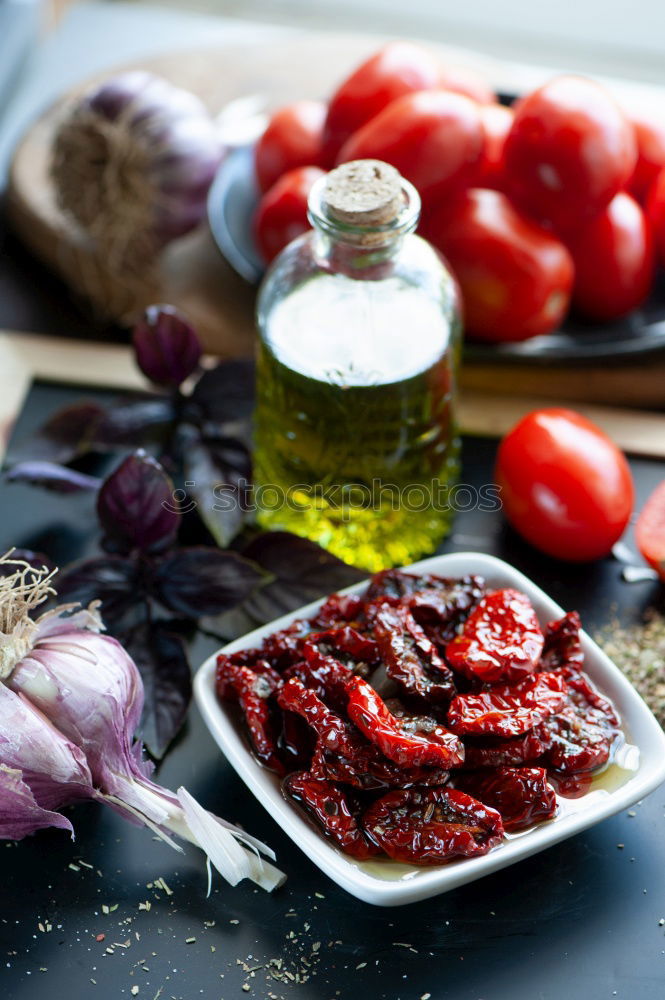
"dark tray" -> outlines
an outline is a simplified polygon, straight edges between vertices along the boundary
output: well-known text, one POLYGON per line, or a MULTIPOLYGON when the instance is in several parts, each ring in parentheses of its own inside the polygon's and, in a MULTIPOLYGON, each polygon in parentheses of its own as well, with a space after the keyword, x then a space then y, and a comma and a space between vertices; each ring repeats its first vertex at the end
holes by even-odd
MULTIPOLYGON (((0 996, 5 1000, 39 1000, 49 996, 81 1000, 130 1000, 132 986, 139 986, 138 1000, 233 1000, 237 998, 319 1000, 415 1000, 429 994, 432 1000, 653 1000, 662 999, 665 906, 663 900, 665 790, 660 789, 629 813, 623 813, 520 864, 442 896, 400 909, 379 909, 360 902, 330 882, 284 834, 224 761, 194 707, 184 732, 157 773, 160 781, 173 789, 182 783, 206 806, 270 843, 289 881, 272 896, 244 883, 233 889, 214 876, 212 898, 206 899, 206 876, 201 853, 187 847, 183 856, 99 805, 80 805, 70 812, 78 837, 74 843, 61 831, 44 831, 15 845, 0 842, 2 901, 0 908, 0 996), (312 961, 312 975, 306 982, 266 980, 265 962, 278 957, 293 976, 307 970, 302 958, 312 961), (153 888, 161 875, 173 895, 153 888)), ((532 552, 504 527, 500 514, 483 511, 460 512, 445 551, 474 549, 498 555, 519 567, 566 608, 578 608, 591 632, 617 613, 627 621, 637 621, 645 605, 664 597, 657 585, 621 583, 619 564, 609 559, 591 566, 566 566, 532 552)), ((0 550, 12 544, 40 548, 63 563, 90 550, 91 496, 64 497, 7 484, 0 486, 0 550)), ((17 440, 57 408, 80 397, 82 390, 35 386, 14 432, 17 440)), ((497 442, 483 439, 465 440, 463 481, 477 488, 490 481, 497 442)), ((631 461, 640 503, 665 473, 662 462, 631 461)), ((213 651, 214 643, 201 640, 192 657, 198 663, 213 651)))
MULTIPOLYGON (((592 324, 575 317, 569 317, 559 331, 519 343, 507 343, 499 345, 465 343, 465 356, 468 360, 481 362, 504 361, 548 364, 554 361, 603 361, 641 355, 665 349, 665 281, 660 280, 647 303, 623 319, 610 323, 592 324)), ((226 157, 209 192, 208 205, 208 219, 213 236, 221 252, 235 271, 252 284, 259 283, 265 268, 252 237, 252 220, 259 196, 253 170, 253 146, 236 148, 226 157)))

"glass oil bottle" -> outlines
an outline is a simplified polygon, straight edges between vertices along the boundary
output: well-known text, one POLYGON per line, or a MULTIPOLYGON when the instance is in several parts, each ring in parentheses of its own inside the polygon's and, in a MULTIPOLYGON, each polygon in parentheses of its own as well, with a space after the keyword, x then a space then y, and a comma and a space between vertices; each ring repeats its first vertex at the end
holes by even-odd
POLYGON ((455 386, 461 331, 457 285, 436 251, 415 233, 421 204, 416 190, 386 163, 368 160, 344 164, 316 183, 309 198, 309 215, 313 230, 289 244, 271 266, 260 289, 257 312, 260 339, 255 427, 255 498, 258 522, 266 528, 288 530, 314 540, 343 560, 371 571, 407 563, 432 552, 447 533, 452 519, 449 494, 458 474, 459 446, 455 422, 455 386))

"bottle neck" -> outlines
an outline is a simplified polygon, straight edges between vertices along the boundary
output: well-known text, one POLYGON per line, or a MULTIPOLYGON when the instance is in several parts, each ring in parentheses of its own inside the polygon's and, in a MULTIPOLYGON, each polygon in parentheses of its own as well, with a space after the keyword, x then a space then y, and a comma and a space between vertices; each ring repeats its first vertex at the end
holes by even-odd
POLYGON ((320 262, 333 272, 345 274, 358 280, 378 280, 386 276, 386 271, 401 249, 405 237, 416 229, 420 213, 420 198, 415 188, 408 182, 402 179, 401 203, 393 218, 379 225, 356 225, 337 219, 325 200, 325 177, 314 185, 308 203, 308 216, 314 230, 314 250, 320 262))

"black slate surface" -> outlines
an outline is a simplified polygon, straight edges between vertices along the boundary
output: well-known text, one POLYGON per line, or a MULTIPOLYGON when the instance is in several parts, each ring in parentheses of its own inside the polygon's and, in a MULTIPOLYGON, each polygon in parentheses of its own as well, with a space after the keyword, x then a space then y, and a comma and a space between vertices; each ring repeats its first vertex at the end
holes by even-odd
MULTIPOLYGON (((212 895, 207 900, 204 857, 188 846, 182 856, 99 805, 80 805, 70 813, 78 835, 74 843, 61 831, 42 832, 17 844, 0 842, 0 997, 4 1000, 39 1000, 46 997, 107 1000, 135 996, 142 1000, 232 1000, 237 997, 331 1000, 361 996, 376 1000, 568 1000, 654 1000, 665 995, 665 872, 665 786, 638 806, 536 856, 485 879, 429 901, 395 909, 378 909, 355 899, 326 879, 282 832, 225 763, 194 707, 184 732, 157 773, 159 781, 173 789, 182 783, 207 807, 269 842, 289 880, 272 896, 245 884, 233 889, 214 877, 212 895), (303 955, 312 965, 307 982, 274 981, 261 966, 281 957, 284 970, 303 976, 303 955), (153 885, 162 876, 172 895, 153 885)), ((590 631, 605 624, 614 608, 625 621, 637 620, 647 604, 664 604, 659 585, 622 583, 619 563, 609 559, 588 567, 561 565, 532 551, 507 529, 497 513, 460 513, 444 550, 474 549, 493 553, 517 565, 566 608, 578 607, 590 631)), ((80 556, 91 545, 86 526, 90 498, 64 498, 23 487, 0 485, 0 550, 11 544, 39 547, 61 562, 80 556)), ((15 434, 17 439, 74 396, 67 387, 34 387, 15 434)), ((479 486, 490 481, 496 442, 482 439, 465 440, 463 481, 479 486)), ((633 461, 639 503, 665 474, 663 463, 633 461)), ((200 641, 192 658, 198 663, 213 650, 214 642, 200 641)))

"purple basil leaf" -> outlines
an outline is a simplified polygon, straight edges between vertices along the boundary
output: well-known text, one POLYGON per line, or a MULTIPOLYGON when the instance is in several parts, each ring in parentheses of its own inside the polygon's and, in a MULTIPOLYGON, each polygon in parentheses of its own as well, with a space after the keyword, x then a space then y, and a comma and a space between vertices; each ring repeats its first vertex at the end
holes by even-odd
POLYGON ((367 573, 341 561, 314 543, 287 532, 268 532, 259 536, 243 549, 243 555, 258 564, 275 578, 252 594, 243 607, 257 621, 266 622, 285 614, 321 597, 364 579, 367 573))
POLYGON ((167 622, 144 623, 133 629, 123 637, 123 644, 134 660, 141 674, 144 686, 145 698, 139 733, 152 755, 159 759, 163 756, 168 746, 183 724, 191 698, 192 689, 191 672, 183 639, 169 629, 167 622))
POLYGON ((124 460, 104 483, 98 496, 97 511, 104 534, 103 544, 107 550, 126 554, 136 549, 144 553, 154 553, 164 551, 175 541, 181 518, 178 501, 172 482, 158 462, 140 449, 124 460))
POLYGON ((197 512, 219 546, 225 548, 242 529, 245 521, 249 496, 250 481, 236 465, 244 466, 245 471, 251 471, 251 460, 242 443, 220 439, 212 447, 203 442, 193 444, 185 451, 185 482, 188 493, 197 506, 197 512))
MULTIPOLYGON (((42 553, 27 549, 18 548, 14 548, 11 553, 11 559, 28 563, 30 566, 38 570, 45 568, 49 571, 57 568, 51 559, 42 553)), ((10 562, 0 564, 0 577, 8 576, 14 573, 18 567, 15 566, 10 562)))
POLYGON ((154 397, 128 401, 108 409, 101 417, 95 429, 93 447, 99 451, 112 451, 123 446, 135 447, 137 443, 163 442, 171 428, 175 417, 173 402, 169 397, 154 397))
POLYGON ((95 600, 101 600, 101 613, 105 624, 112 632, 116 631, 118 624, 141 608, 141 593, 137 567, 134 561, 123 556, 106 555, 85 560, 71 565, 60 572, 57 578, 58 598, 60 602, 77 602, 84 606, 95 600))
POLYGON ((97 403, 83 402, 72 405, 60 410, 43 425, 40 430, 12 449, 8 461, 10 465, 23 460, 38 461, 48 461, 60 464, 66 464, 91 450, 91 444, 97 424, 105 412, 97 403))
POLYGON ((13 483, 25 483, 45 488, 53 491, 67 494, 72 493, 97 491, 101 484, 101 480, 54 463, 45 461, 24 461, 16 464, 7 471, 6 476, 7 481, 13 483))
POLYGON ((201 546, 180 549, 160 561, 157 567, 154 580, 156 595, 161 602, 176 613, 196 619, 203 615, 218 615, 242 603, 264 579, 264 575, 251 563, 235 552, 224 551, 210 547, 201 546))
POLYGON ((146 310, 143 318, 134 328, 133 341, 137 362, 141 370, 151 381, 164 386, 177 387, 197 368, 201 355, 201 344, 193 328, 174 307, 162 304, 149 306, 146 310))
POLYGON ((199 406, 205 420, 220 424, 249 419, 254 409, 255 397, 255 366, 253 361, 240 359, 220 363, 215 367, 204 372, 192 392, 191 400, 199 406))

